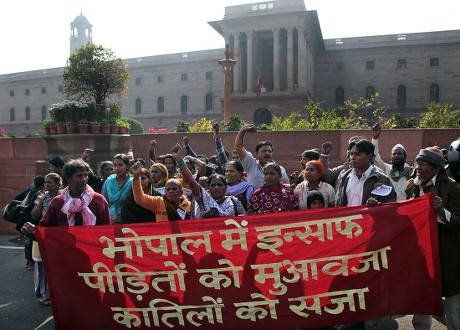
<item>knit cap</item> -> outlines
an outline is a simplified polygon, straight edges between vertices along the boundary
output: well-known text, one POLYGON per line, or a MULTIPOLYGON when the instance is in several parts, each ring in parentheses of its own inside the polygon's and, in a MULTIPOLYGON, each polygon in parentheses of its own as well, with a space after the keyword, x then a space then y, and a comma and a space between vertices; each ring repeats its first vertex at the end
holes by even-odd
POLYGON ((307 205, 308 209, 309 209, 313 201, 320 199, 324 206, 324 199, 323 195, 317 190, 313 189, 311 190, 309 190, 307 194, 307 205))
POLYGON ((430 164, 442 169, 443 168, 444 168, 446 164, 446 160, 443 156, 443 154, 441 150, 438 146, 431 146, 433 147, 428 147, 424 149, 421 149, 418 155, 416 156, 415 161, 423 161, 430 164))

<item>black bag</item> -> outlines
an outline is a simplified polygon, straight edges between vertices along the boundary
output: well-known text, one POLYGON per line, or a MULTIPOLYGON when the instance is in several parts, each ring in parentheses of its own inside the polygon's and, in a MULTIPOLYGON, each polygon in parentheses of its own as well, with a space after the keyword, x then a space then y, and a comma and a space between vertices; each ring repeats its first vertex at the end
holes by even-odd
POLYGON ((29 191, 25 198, 22 200, 14 200, 3 207, 2 211, 2 215, 3 219, 13 223, 17 223, 20 217, 21 213, 28 205, 31 191, 29 191))

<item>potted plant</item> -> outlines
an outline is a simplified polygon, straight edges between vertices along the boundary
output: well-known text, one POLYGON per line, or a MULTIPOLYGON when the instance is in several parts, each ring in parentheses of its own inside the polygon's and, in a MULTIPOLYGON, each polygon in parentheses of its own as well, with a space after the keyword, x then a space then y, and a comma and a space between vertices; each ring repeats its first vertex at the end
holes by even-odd
POLYGON ((42 122, 42 127, 44 128, 46 136, 51 134, 51 127, 54 126, 54 134, 56 134, 55 122, 53 120, 49 120, 45 119, 42 122))
POLYGON ((66 133, 69 134, 73 134, 75 129, 75 126, 73 122, 71 121, 67 121, 66 123, 65 121, 66 133))
POLYGON ((100 130, 102 134, 110 134, 111 128, 111 126, 108 120, 104 119, 102 119, 100 125, 100 130))
POLYGON ((89 126, 89 121, 85 119, 81 119, 77 125, 78 127, 78 132, 81 134, 88 134, 89 126))
POLYGON ((66 129, 65 122, 63 121, 60 121, 56 122, 56 134, 64 134, 66 133, 66 129))
POLYGON ((90 133, 94 134, 98 134, 100 129, 100 125, 101 126, 99 122, 97 121, 90 121, 89 123, 89 127, 90 133))
POLYGON ((118 120, 117 119, 117 124, 120 128, 119 132, 121 133, 119 134, 129 134, 130 127, 131 125, 126 119, 122 118, 118 120))

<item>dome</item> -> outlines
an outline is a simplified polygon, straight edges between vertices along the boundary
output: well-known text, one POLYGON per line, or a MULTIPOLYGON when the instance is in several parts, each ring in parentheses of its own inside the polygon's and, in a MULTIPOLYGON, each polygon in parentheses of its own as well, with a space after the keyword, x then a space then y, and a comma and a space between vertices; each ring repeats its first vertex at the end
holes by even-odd
POLYGON ((85 16, 82 15, 84 14, 81 14, 79 15, 74 19, 73 24, 90 25, 91 25, 88 20, 85 16))

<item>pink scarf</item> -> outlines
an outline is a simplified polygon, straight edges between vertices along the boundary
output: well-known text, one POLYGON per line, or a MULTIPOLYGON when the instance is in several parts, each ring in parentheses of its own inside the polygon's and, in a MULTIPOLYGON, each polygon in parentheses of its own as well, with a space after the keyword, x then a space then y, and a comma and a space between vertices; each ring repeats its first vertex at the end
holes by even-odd
POLYGON ((91 211, 88 206, 92 200, 94 195, 94 190, 87 184, 85 190, 79 198, 75 198, 71 197, 67 186, 62 192, 64 203, 64 205, 61 210, 63 213, 67 215, 68 221, 69 226, 75 226, 75 213, 81 212, 82 217, 84 226, 91 225, 95 225, 96 221, 96 217, 91 211))

